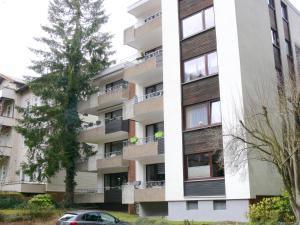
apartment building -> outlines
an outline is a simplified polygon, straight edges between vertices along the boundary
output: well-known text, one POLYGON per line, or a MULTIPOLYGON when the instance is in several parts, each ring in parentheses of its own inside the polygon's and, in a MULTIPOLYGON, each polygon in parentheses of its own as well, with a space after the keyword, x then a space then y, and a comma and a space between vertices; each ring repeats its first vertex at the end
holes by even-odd
POLYGON ((108 69, 95 78, 93 84, 99 88, 99 92, 80 104, 79 111, 85 115, 87 121, 85 130, 81 136, 82 140, 95 145, 99 153, 82 164, 83 170, 97 173, 97 190, 85 190, 82 203, 111 203, 128 206, 130 212, 136 211, 140 216, 167 216, 172 220, 223 221, 248 221, 246 216, 250 203, 264 196, 272 196, 280 194, 282 190, 282 184, 274 168, 263 162, 253 159, 252 154, 242 153, 237 160, 232 160, 239 150, 232 147, 229 135, 238 127, 240 119, 247 123, 248 116, 259 111, 262 103, 278 113, 277 100, 277 82, 283 82, 292 71, 300 72, 300 13, 288 0, 253 0, 249 1, 229 0, 141 0, 128 7, 128 13, 136 17, 137 23, 124 31, 124 44, 135 48, 139 53, 134 59, 108 69))
MULTIPOLYGON (((21 80, 0 74, 0 153, 0 191, 18 192, 26 194, 50 193, 54 193, 60 200, 65 189, 64 180, 64 171, 60 172, 54 177, 44 182, 36 182, 36 177, 30 177, 24 174, 21 167, 22 163, 26 161, 26 153, 27 149, 24 143, 24 138, 15 129, 17 123, 17 119, 20 119, 22 115, 20 115, 16 109, 17 106, 22 107, 28 107, 41 104, 40 99, 31 92, 22 80, 21 80)), ((76 190, 76 200, 80 201, 81 197, 80 194, 82 189, 89 187, 96 187, 97 176, 93 173, 79 172, 76 180, 79 184, 76 190)))

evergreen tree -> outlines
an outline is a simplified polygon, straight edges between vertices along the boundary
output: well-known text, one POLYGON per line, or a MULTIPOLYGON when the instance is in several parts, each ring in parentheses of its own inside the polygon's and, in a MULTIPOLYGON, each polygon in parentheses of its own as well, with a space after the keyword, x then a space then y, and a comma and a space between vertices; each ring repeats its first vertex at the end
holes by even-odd
POLYGON ((24 171, 31 176, 39 171, 38 181, 51 177, 61 170, 66 170, 65 185, 65 206, 73 205, 75 185, 76 165, 80 158, 88 156, 94 152, 88 144, 78 142, 78 137, 81 130, 82 121, 77 111, 78 102, 85 99, 95 91, 91 84, 91 79, 110 64, 108 57, 112 54, 110 41, 112 37, 107 33, 101 31, 101 26, 108 21, 103 8, 103 0, 51 0, 49 7, 49 25, 42 27, 45 37, 35 39, 44 45, 42 49, 32 49, 38 59, 32 61, 31 69, 41 75, 37 79, 30 78, 28 84, 33 93, 40 98, 42 104, 18 109, 23 115, 16 130, 25 137, 25 143, 28 148, 27 160, 23 166, 24 171))

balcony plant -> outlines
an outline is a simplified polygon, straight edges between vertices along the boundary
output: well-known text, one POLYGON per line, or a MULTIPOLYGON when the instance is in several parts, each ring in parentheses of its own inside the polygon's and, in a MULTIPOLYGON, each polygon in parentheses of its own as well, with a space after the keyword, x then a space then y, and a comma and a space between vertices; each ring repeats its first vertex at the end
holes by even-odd
POLYGON ((138 137, 134 136, 135 137, 131 137, 130 140, 129 140, 131 144, 136 144, 138 141, 139 140, 138 137))
POLYGON ((164 132, 163 131, 159 131, 155 133, 155 138, 158 139, 162 139, 164 136, 164 132))

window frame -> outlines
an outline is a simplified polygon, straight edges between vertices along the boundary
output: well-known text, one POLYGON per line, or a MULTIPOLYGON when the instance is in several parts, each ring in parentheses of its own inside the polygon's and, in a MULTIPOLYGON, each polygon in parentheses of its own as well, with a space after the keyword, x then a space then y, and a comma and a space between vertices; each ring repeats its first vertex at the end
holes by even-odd
POLYGON ((213 51, 208 52, 201 55, 196 56, 182 61, 182 83, 185 84, 210 77, 215 76, 219 74, 218 58, 218 54, 217 50, 213 50, 213 51), (199 58, 203 57, 204 57, 204 61, 205 75, 191 80, 186 80, 185 67, 185 63, 199 58), (218 71, 215 73, 209 74, 209 64, 208 57, 210 54, 214 54, 215 53, 217 57, 217 63, 218 71))
POLYGON ((185 132, 208 128, 222 125, 222 110, 221 113, 221 122, 219 123, 211 123, 211 114, 212 104, 215 102, 220 102, 220 110, 222 109, 222 105, 220 99, 218 98, 219 99, 215 99, 207 101, 197 103, 190 105, 184 106, 183 114, 184 118, 183 120, 185 132), (189 128, 187 128, 187 108, 192 107, 196 105, 200 105, 203 104, 207 104, 207 108, 208 124, 206 125, 189 128))
POLYGON ((214 176, 213 165, 213 156, 219 152, 221 152, 221 154, 225 154, 223 152, 223 150, 217 150, 215 151, 209 151, 196 153, 184 155, 184 175, 185 181, 194 181, 211 180, 224 179, 225 175, 224 167, 223 170, 223 176, 214 176), (196 155, 205 155, 203 154, 208 154, 209 158, 210 174, 210 176, 206 177, 201 177, 189 178, 188 170, 189 166, 189 157, 196 155))
POLYGON ((198 11, 191 14, 180 19, 180 35, 181 41, 188 39, 192 37, 200 34, 215 28, 216 27, 215 20, 215 13, 214 6, 212 5, 198 11), (202 13, 202 24, 203 30, 201 31, 199 31, 193 34, 191 34, 185 37, 183 35, 183 28, 184 30, 183 22, 184 20, 192 17, 200 13, 201 13, 202 13), (206 25, 206 20, 205 15, 206 15, 205 11, 211 8, 213 8, 214 14, 214 26, 207 28, 206 25))

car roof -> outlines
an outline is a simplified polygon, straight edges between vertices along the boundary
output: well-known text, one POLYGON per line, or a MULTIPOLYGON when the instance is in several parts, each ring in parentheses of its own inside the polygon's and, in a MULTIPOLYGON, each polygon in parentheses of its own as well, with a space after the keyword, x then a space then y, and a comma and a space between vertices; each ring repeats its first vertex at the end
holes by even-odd
POLYGON ((95 213, 93 212, 100 213, 107 213, 107 212, 96 210, 76 210, 72 211, 69 211, 64 214, 70 214, 79 215, 87 213, 95 213))

